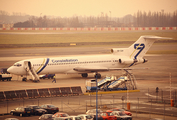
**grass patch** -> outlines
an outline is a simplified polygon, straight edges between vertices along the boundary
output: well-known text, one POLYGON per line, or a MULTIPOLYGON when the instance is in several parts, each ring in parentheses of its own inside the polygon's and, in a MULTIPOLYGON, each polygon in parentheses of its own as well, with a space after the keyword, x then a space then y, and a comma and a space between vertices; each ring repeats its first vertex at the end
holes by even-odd
MULTIPOLYGON (((165 37, 170 37, 175 39, 173 40, 177 40, 177 32, 114 32, 106 31, 108 32, 103 31, 95 32, 94 31, 82 32, 81 31, 77 32, 67 31, 61 33, 63 34, 59 34, 62 32, 58 32, 54 31, 53 32, 56 32, 56 34, 52 34, 53 31, 41 31, 42 32, 38 31, 36 32, 41 33, 42 34, 28 34, 29 33, 31 32, 29 32, 24 31, 20 33, 23 33, 25 34, 4 34, 0 34, 0 44, 33 44, 52 43, 69 43, 88 42, 108 42, 127 41, 136 41, 140 36, 145 35, 153 35, 165 37), (25 32, 28 33, 26 35, 25 33, 25 32), (50 33, 51 33, 51 34, 47 34, 50 33)), ((35 33, 35 31, 30 31, 34 33, 35 33)), ((11 33, 15 33, 15 32, 11 32, 11 33)), ((18 33, 20 32, 17 32, 18 33)))

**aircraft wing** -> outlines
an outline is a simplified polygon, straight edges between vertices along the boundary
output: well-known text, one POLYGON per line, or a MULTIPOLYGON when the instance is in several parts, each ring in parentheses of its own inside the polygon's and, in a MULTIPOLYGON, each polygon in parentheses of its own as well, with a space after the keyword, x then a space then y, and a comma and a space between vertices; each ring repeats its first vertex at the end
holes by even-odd
POLYGON ((79 66, 81 67, 77 67, 72 70, 74 70, 80 72, 92 72, 105 71, 109 71, 109 69, 105 67, 97 66, 79 66))
POLYGON ((97 72, 100 71, 98 72, 105 71, 118 70, 132 70, 132 68, 109 68, 98 66, 80 66, 82 67, 77 67, 72 70, 74 70, 80 72, 97 72))

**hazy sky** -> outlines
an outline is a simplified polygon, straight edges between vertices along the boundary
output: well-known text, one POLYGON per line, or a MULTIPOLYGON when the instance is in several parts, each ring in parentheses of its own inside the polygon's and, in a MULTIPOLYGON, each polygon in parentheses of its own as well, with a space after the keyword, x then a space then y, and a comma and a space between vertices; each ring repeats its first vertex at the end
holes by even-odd
POLYGON ((138 11, 139 10, 148 12, 149 11, 153 12, 158 11, 159 13, 162 9, 166 12, 172 12, 176 10, 177 10, 177 0, 0 0, 0 10, 3 10, 8 12, 11 14, 14 12, 26 13, 26 14, 38 16, 43 15, 59 16, 64 17, 70 17, 74 15, 82 16, 86 15, 87 16, 96 16, 101 15, 101 13, 107 14, 108 16, 115 17, 121 17, 128 14, 132 14, 132 15, 138 11))

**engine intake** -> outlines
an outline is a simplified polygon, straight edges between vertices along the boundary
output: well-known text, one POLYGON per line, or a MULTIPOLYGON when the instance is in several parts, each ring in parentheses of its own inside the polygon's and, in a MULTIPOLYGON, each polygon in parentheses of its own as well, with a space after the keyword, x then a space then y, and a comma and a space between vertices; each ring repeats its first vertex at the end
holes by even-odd
POLYGON ((136 59, 119 59, 119 63, 124 64, 130 64, 138 62, 138 60, 136 59))
POLYGON ((143 63, 148 62, 148 60, 146 59, 144 59, 143 63))

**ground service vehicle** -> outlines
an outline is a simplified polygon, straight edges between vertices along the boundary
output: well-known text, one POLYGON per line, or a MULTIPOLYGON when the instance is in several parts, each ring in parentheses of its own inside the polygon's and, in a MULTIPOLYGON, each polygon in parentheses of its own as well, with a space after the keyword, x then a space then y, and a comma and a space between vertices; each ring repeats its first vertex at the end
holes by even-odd
POLYGON ((31 109, 31 114, 36 115, 41 115, 46 113, 48 112, 44 109, 43 109, 40 107, 36 105, 27 105, 29 106, 25 106, 31 109))
POLYGON ((115 116, 110 112, 104 112, 99 115, 104 119, 102 120, 117 120, 117 117, 115 116))
POLYGON ((52 78, 56 75, 54 74, 47 74, 43 75, 40 75, 39 78, 41 79, 45 79, 46 78, 51 79, 49 78, 54 79, 52 78))
POLYGON ((132 113, 121 108, 114 108, 110 110, 107 110, 107 112, 119 111, 123 112, 128 115, 131 116, 132 116, 132 113))
POLYGON ((82 120, 81 117, 77 116, 68 116, 73 120, 82 120))
POLYGON ((12 75, 10 74, 0 74, 0 80, 5 81, 3 80, 11 81, 12 77, 12 75))
POLYGON ((31 109, 27 107, 18 107, 13 110, 11 110, 10 114, 14 115, 18 115, 22 117, 23 116, 30 116, 31 114, 31 109))
POLYGON ((11 81, 12 77, 12 76, 8 71, 7 73, 7 68, 2 68, 1 70, 0 77, 0 81, 3 80, 1 81, 8 80, 6 81, 11 81))
MULTIPOLYGON (((91 115, 93 118, 95 114, 96 116, 96 109, 90 109, 92 110, 88 110, 86 113, 87 115, 91 115)), ((104 112, 102 110, 98 109, 97 110, 98 114, 104 112)))
POLYGON ((132 120, 132 117, 130 116, 125 114, 124 112, 120 111, 114 111, 111 113, 117 117, 117 120, 132 120))
POLYGON ((77 116, 81 117, 82 120, 93 120, 93 117, 90 115, 85 114, 81 114, 77 116))
POLYGON ((44 114, 37 119, 39 120, 53 120, 52 116, 54 115, 52 114, 44 114))
POLYGON ((59 117, 57 118, 58 117, 51 119, 53 120, 73 120, 69 117, 59 117))
POLYGON ((1 71, 0 72, 3 74, 10 74, 7 70, 7 68, 1 68, 1 71))
POLYGON ((58 112, 53 115, 54 119, 56 117, 68 117, 70 116, 66 113, 62 113, 58 112))
POLYGON ((44 104, 46 105, 41 105, 41 108, 46 110, 48 114, 49 113, 53 114, 59 111, 59 108, 54 106, 55 105, 48 104, 44 104))

